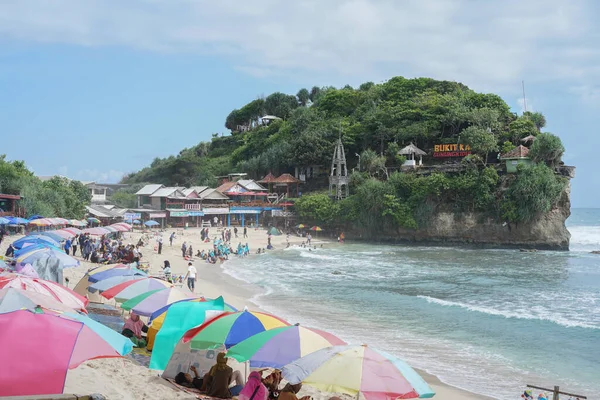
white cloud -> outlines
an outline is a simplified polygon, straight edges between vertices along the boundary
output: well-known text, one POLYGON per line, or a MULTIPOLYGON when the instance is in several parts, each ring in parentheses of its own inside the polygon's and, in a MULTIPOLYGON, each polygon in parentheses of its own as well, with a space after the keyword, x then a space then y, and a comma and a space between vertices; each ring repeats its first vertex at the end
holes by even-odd
POLYGON ((101 171, 96 169, 85 169, 77 172, 76 176, 73 178, 82 181, 93 181, 99 183, 117 183, 126 174, 122 171, 112 170, 105 171, 101 171))
POLYGON ((599 8, 592 0, 542 0, 490 2, 467 0, 344 0, 330 1, 308 0, 285 1, 269 0, 129 0, 55 0, 40 2, 36 0, 21 0, 0 4, 0 37, 44 43, 63 43, 87 46, 120 46, 163 52, 197 52, 215 54, 230 58, 238 69, 257 77, 289 75, 308 81, 323 80, 335 81, 339 84, 361 82, 366 79, 377 81, 397 75, 424 76, 462 81, 479 90, 500 90, 508 88, 517 94, 522 79, 533 82, 568 82, 575 85, 600 79, 600 49, 597 45, 600 36, 593 20, 599 8))

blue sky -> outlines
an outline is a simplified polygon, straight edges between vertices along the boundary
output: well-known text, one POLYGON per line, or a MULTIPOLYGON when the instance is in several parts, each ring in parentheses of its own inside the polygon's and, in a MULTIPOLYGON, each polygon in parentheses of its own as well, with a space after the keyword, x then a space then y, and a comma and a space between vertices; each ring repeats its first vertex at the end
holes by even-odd
POLYGON ((421 76, 460 81, 476 90, 499 93, 518 113, 522 110, 521 80, 525 80, 528 109, 544 112, 548 121, 547 130, 559 135, 566 146, 565 162, 578 166, 572 189, 573 207, 597 207, 600 193, 600 177, 596 163, 600 140, 600 58, 600 29, 594 23, 600 15, 600 5, 590 0, 542 0, 491 2, 472 0, 294 0, 220 0, 127 0, 20 0, 16 2, 0 2, 0 153, 6 153, 9 159, 22 159, 39 175, 63 174, 76 179, 115 183, 124 174, 148 165, 154 157, 164 157, 209 138, 213 132, 223 132, 226 114, 254 98, 277 91, 295 94, 299 88, 317 85, 357 85, 366 81, 380 82, 397 75, 409 77, 421 76))

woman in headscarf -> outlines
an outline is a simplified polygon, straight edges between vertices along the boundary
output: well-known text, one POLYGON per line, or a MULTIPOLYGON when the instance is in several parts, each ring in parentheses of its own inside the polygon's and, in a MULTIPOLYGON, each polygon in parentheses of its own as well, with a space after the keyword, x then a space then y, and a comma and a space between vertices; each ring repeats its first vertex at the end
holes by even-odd
POLYGON ((282 390, 280 394, 279 395, 279 400, 310 400, 310 396, 305 396, 301 398, 297 398, 297 393, 301 390, 302 386, 301 382, 297 384, 292 384, 288 383, 282 390))
POLYGON ((126 321, 123 327, 122 335, 129 338, 133 342, 136 347, 145 347, 146 343, 142 336, 142 332, 147 332, 148 328, 140 318, 138 315, 132 312, 129 317, 126 321))
POLYGON ((241 391, 238 397, 239 400, 267 400, 269 392, 267 388, 263 383, 261 378, 261 373, 257 371, 252 371, 249 376, 247 383, 241 391))
POLYGON ((222 352, 217 355, 217 362, 204 377, 204 382, 207 393, 208 396, 226 399, 239 395, 244 385, 241 375, 239 371, 233 371, 233 369, 226 364, 228 360, 225 354, 222 352), (230 385, 235 381, 236 385, 230 388, 230 385))

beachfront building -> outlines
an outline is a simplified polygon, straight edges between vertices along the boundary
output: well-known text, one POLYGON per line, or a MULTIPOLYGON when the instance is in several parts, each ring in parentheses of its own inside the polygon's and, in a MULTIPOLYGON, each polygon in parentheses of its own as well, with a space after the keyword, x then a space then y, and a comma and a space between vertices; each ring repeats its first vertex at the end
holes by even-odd
POLYGON ((11 216, 24 217, 24 210, 18 206, 18 202, 21 198, 21 195, 5 194, 0 194, 0 216, 11 216))
POLYGON ((280 197, 278 201, 283 201, 284 198, 295 197, 300 197, 299 184, 303 182, 288 173, 285 173, 276 178, 273 182, 275 191, 279 193, 280 197))
POLYGON ((90 204, 92 205, 86 206, 87 214, 88 216, 96 218, 100 220, 102 225, 108 225, 123 220, 124 215, 127 210, 119 209, 114 206, 109 206, 94 204, 90 204))
POLYGON ((91 203, 99 203, 103 204, 107 201, 107 197, 108 187, 99 185, 94 182, 89 183, 85 184, 91 196, 91 203))
POLYGON ((532 163, 529 157, 528 158, 529 149, 523 145, 519 145, 519 146, 505 154, 501 155, 501 160, 505 160, 507 173, 516 173, 519 165, 528 165, 532 163))
POLYGON ((154 205, 152 203, 152 199, 150 196, 160 189, 164 188, 166 186, 159 184, 150 184, 145 186, 136 193, 137 199, 137 204, 138 208, 143 207, 150 208, 154 205))

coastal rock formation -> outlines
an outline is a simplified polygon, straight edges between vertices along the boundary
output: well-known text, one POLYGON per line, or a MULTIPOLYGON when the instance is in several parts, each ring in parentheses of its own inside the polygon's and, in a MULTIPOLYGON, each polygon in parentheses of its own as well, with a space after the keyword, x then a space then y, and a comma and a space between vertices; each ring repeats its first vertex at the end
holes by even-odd
MULTIPOLYGON (((559 202, 551 211, 527 223, 511 224, 502 222, 486 216, 481 213, 461 213, 439 212, 434 214, 426 227, 414 230, 406 229, 399 229, 395 232, 385 231, 371 239, 392 243, 414 243, 444 245, 466 245, 490 248, 505 248, 551 250, 569 250, 570 233, 566 227, 565 222, 570 215, 570 186, 568 185, 563 193, 559 202)), ((358 232, 348 232, 346 236, 350 239, 366 239, 365 235, 358 232)))

